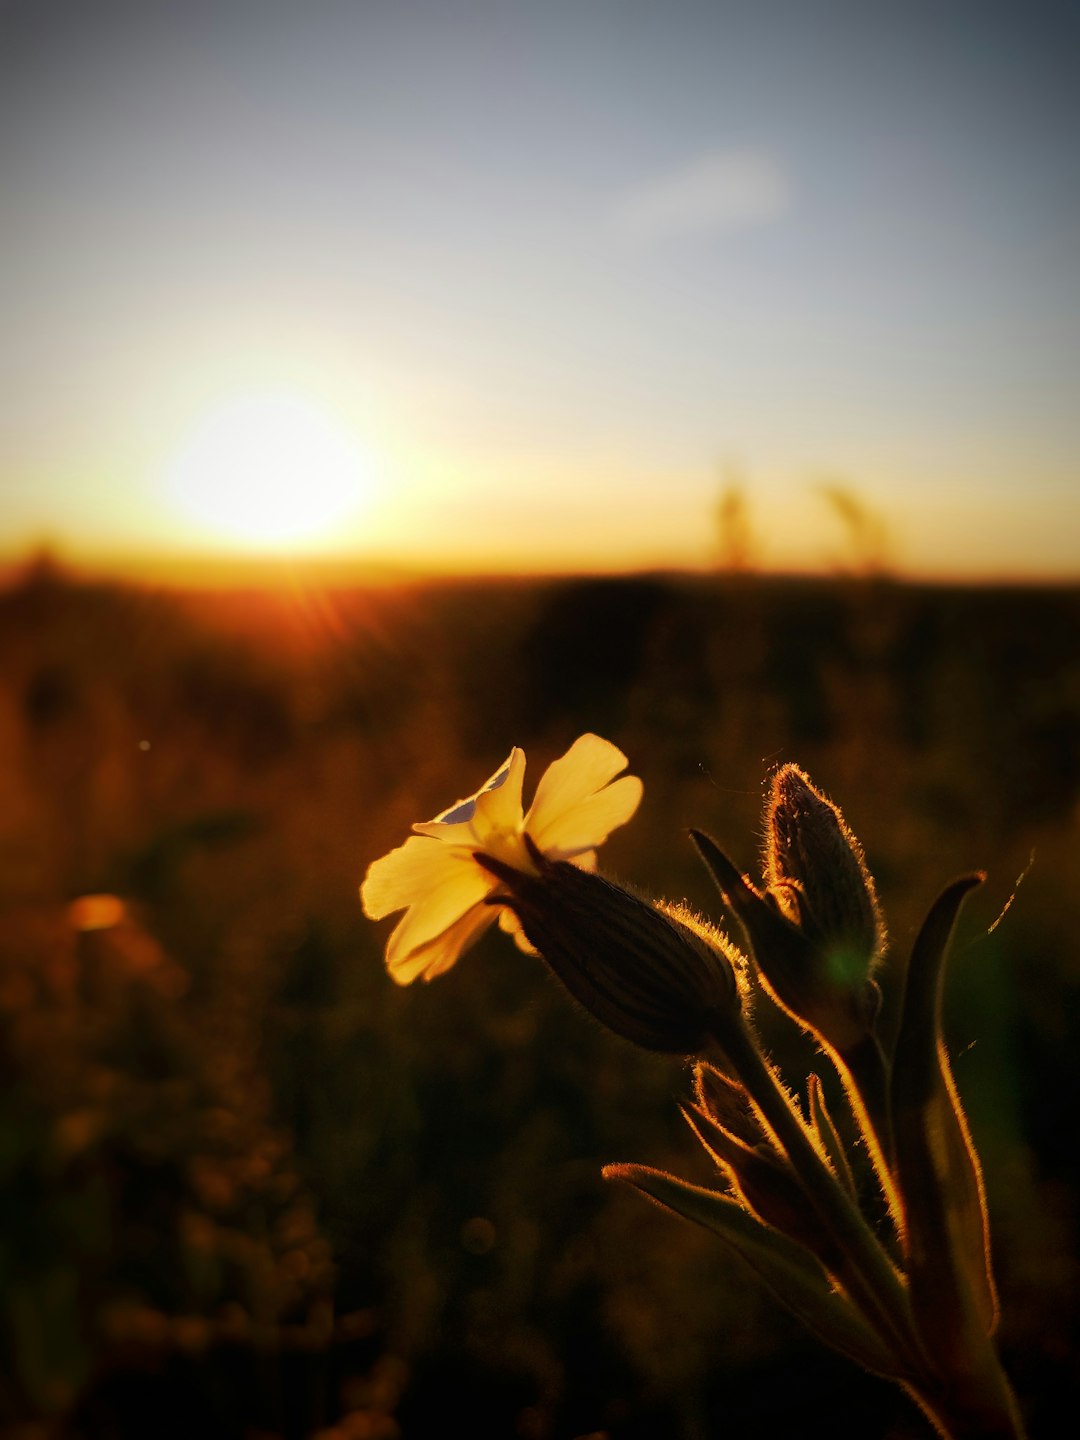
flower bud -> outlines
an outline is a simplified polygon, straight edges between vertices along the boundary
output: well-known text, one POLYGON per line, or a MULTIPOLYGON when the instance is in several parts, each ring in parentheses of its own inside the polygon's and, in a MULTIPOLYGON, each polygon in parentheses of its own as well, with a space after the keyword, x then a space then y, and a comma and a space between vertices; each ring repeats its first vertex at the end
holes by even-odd
MULTIPOLYGON (((827 918, 823 925, 811 902, 829 885, 817 857, 810 859, 812 841, 789 811, 779 821, 785 869, 776 861, 777 884, 760 892, 706 834, 690 832, 725 901, 742 925, 759 974, 767 990, 782 1008, 842 1055, 853 1050, 873 1032, 879 1001, 877 986, 868 976, 879 928, 847 924, 848 913, 863 913, 851 896, 820 907, 827 918), (801 830, 797 840, 791 832, 801 830)), ((831 822, 817 805, 809 808, 811 835, 820 830, 826 835, 833 860, 837 859, 835 824, 840 815, 821 796, 816 797, 831 814, 831 822)), ((844 848, 843 865, 849 866, 856 852, 844 848)), ((842 896, 851 879, 849 874, 839 887, 842 896)), ((772 852, 772 813, 775 803, 768 817, 772 852)), ((871 900, 872 883, 863 869, 871 900)), ((877 916, 875 900, 869 913, 877 916)))
POLYGON ((740 1081, 728 1075, 709 1062, 699 1061, 694 1068, 694 1088, 697 1108, 709 1115, 714 1122, 749 1146, 758 1145, 765 1137, 765 1133, 753 1110, 748 1093, 740 1081))
POLYGON ((701 1106, 686 1106, 682 1112, 698 1139, 724 1173, 743 1206, 762 1221, 803 1244, 815 1254, 826 1267, 836 1272, 842 1263, 834 1240, 807 1197, 790 1163, 763 1136, 755 1143, 749 1143, 730 1131, 701 1106))
POLYGON ((685 913, 666 911, 591 872, 566 862, 551 862, 530 845, 537 874, 526 874, 490 856, 477 853, 476 860, 500 879, 508 893, 491 899, 512 909, 527 939, 574 998, 607 1028, 646 1049, 686 1056, 708 1046, 717 1017, 738 1008, 739 998, 731 948, 723 935, 685 913))
POLYGON ((767 827, 766 882, 781 911, 811 939, 824 955, 832 979, 838 986, 861 985, 882 948, 884 932, 873 883, 860 846, 837 807, 824 797, 797 766, 788 764, 774 773, 766 815, 767 827))

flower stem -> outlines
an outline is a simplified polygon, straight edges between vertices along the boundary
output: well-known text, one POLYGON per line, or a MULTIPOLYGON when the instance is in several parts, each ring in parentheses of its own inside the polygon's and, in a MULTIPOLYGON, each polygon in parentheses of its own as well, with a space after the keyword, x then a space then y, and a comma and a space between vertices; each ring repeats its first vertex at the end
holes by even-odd
POLYGON ((995 1358, 993 1371, 983 1370, 974 1386, 965 1387, 966 1393, 959 1393, 959 1387, 945 1385, 940 1381, 927 1392, 911 1384, 905 1387, 945 1440, 1026 1440, 1026 1433, 1015 1396, 1004 1373, 995 1358))
POLYGON ((889 1087, 889 1064, 877 1035, 870 1031, 856 1044, 841 1052, 822 1040, 823 1046, 831 1058, 843 1085, 856 1124, 867 1150, 869 1161, 898 1242, 903 1243, 905 1228, 903 1199, 895 1179, 895 1146, 888 1103, 889 1087))
POLYGON ((817 1149, 800 1114, 759 1049, 740 1014, 719 1016, 714 1031, 715 1039, 740 1078, 762 1120, 790 1162, 801 1183, 808 1200, 830 1232, 847 1263, 837 1277, 866 1318, 888 1342, 897 1360, 896 1380, 923 1389, 932 1387, 933 1378, 919 1342, 903 1281, 878 1239, 817 1149))
POLYGON ((899 1381, 945 1440, 1024 1440, 1025 1434, 1016 1400, 990 1340, 979 1357, 978 1373, 964 1377, 940 1375, 927 1357, 918 1334, 903 1277, 857 1207, 820 1154, 798 1109, 759 1049, 741 1014, 716 1016, 713 1031, 716 1042, 746 1089, 764 1125, 788 1158, 809 1201, 831 1233, 845 1262, 836 1278, 862 1313, 888 1344, 896 1360, 895 1372, 889 1378, 899 1381))

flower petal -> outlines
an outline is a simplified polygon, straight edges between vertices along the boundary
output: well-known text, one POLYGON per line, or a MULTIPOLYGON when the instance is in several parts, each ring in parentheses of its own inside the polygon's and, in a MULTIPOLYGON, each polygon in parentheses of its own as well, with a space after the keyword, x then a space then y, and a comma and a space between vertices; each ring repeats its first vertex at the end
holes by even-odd
POLYGON ((364 912, 369 918, 380 919, 396 910, 411 905, 431 888, 436 887, 457 874, 462 865, 461 852, 454 847, 425 838, 411 837, 401 846, 372 862, 360 888, 360 893, 364 912))
POLYGON ((552 859, 570 858, 584 851, 590 851, 605 841, 612 830, 626 823, 635 812, 642 798, 643 784, 637 776, 624 776, 561 812, 552 815, 540 827, 526 820, 527 832, 538 847, 552 859))
MULTIPOLYGON (((411 828, 414 833, 421 836, 433 838, 442 842, 446 846, 468 846, 475 843, 472 819, 458 822, 446 822, 437 819, 427 822, 415 822, 411 828)), ((476 797, 472 797, 468 802, 458 802, 459 809, 466 805, 474 805, 476 797)))
POLYGON ((407 985, 419 978, 429 981, 452 967, 464 950, 474 943, 493 922, 497 913, 496 908, 480 904, 471 908, 452 925, 435 937, 396 959, 389 966, 390 977, 401 986, 407 985))
POLYGON ((428 884, 426 888, 416 893, 416 898, 390 937, 386 951, 387 965, 392 968, 406 955, 433 940, 456 924, 466 913, 485 899, 496 886, 497 880, 476 863, 471 852, 457 852, 457 862, 453 869, 446 871, 437 884, 428 884))
POLYGON ((511 908, 483 902, 492 898, 499 881, 475 860, 485 850, 513 868, 532 869, 530 853, 522 838, 525 831, 551 859, 570 859, 584 870, 596 867, 595 847, 635 812, 642 794, 642 781, 630 775, 615 779, 628 763, 618 748, 592 733, 580 737, 542 776, 527 821, 523 819, 521 797, 526 762, 524 752, 515 747, 502 767, 474 795, 456 803, 434 820, 412 826, 415 833, 403 845, 372 863, 360 889, 366 915, 377 920, 396 910, 406 910, 386 944, 386 962, 394 981, 404 985, 421 976, 427 980, 450 968, 461 954, 497 917, 522 948, 532 951, 511 908))
POLYGON ((540 780, 526 820, 529 833, 534 835, 556 817, 602 788, 628 765, 627 757, 616 746, 594 734, 588 733, 578 738, 564 755, 549 765, 540 780))
POLYGON ((499 926, 502 931, 513 939, 518 949, 527 954, 538 957, 539 952, 531 945, 515 912, 507 906, 499 908, 499 926))
POLYGON ((473 824, 478 840, 482 841, 492 829, 516 831, 522 823, 522 792, 525 770, 526 758, 523 750, 515 746, 504 768, 506 778, 496 786, 488 785, 476 796, 476 814, 473 824))
POLYGON ((456 802, 433 820, 416 824, 412 827, 417 833, 457 841, 460 836, 467 839, 480 802, 484 799, 485 807, 492 806, 494 814, 501 814, 504 809, 520 820, 522 786, 525 767, 525 754, 519 747, 514 747, 504 764, 472 795, 456 802), (451 826, 454 833, 447 833, 451 826))

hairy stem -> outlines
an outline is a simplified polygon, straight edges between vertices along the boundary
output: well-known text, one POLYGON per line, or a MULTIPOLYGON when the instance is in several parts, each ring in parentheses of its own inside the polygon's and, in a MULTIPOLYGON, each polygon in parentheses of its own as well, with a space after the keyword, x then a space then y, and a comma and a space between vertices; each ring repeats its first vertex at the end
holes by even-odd
POLYGON ((809 1201, 827 1227, 847 1262, 839 1279, 855 1303, 890 1346, 898 1361, 896 1378, 924 1389, 933 1379, 919 1343, 903 1281, 883 1247, 818 1150, 792 1100, 762 1056, 741 1015, 726 1017, 718 1024, 714 1036, 742 1082, 762 1120, 792 1165, 809 1201))

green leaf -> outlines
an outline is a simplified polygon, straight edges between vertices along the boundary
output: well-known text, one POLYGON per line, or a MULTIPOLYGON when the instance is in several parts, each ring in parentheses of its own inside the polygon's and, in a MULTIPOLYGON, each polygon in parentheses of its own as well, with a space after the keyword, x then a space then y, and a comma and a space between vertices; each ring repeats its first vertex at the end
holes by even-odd
POLYGON ((736 1201, 716 1191, 696 1186, 650 1167, 623 1164, 606 1166, 604 1177, 628 1183, 665 1208, 711 1231, 742 1259, 780 1302, 827 1345, 869 1370, 891 1379, 904 1379, 904 1371, 881 1338, 841 1291, 834 1289, 821 1265, 799 1244, 754 1218, 736 1201))
POLYGON ((941 1015, 945 959, 955 921, 964 898, 984 877, 970 874, 953 882, 935 902, 915 942, 908 972, 890 1092, 900 1187, 904 1197, 907 1227, 906 1248, 913 1308, 931 1353, 941 1357, 980 1349, 979 1341, 994 1330, 998 1309, 990 1262, 988 1222, 980 1167, 952 1076, 942 1034, 941 1015))

